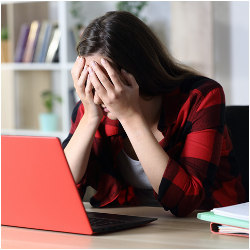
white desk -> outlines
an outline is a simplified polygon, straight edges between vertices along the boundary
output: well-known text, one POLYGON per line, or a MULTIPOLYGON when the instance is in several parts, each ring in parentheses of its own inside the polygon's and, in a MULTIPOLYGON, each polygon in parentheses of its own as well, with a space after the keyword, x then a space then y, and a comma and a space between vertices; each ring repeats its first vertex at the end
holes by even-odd
POLYGON ((196 211, 191 216, 184 218, 176 218, 169 212, 164 211, 161 207, 140 207, 118 208, 92 209, 89 203, 84 203, 87 211, 92 211, 142 216, 154 217, 158 217, 158 220, 151 223, 146 226, 97 236, 92 236, 64 233, 46 231, 3 226, 1 227, 1 238, 2 248, 23 248, 21 249, 38 248, 40 249, 47 248, 53 249, 58 248, 64 249, 95 248, 104 248, 108 249, 113 248, 178 248, 214 248, 235 249, 249 248, 249 239, 241 237, 217 235, 211 233, 209 229, 209 223, 196 219, 196 211))

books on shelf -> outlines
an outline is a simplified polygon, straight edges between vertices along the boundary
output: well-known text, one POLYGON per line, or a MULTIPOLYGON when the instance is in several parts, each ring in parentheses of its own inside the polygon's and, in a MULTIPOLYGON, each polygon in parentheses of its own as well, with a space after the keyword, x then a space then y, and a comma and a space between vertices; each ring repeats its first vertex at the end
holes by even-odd
POLYGON ((33 21, 31 24, 29 33, 25 48, 25 49, 22 61, 25 62, 32 62, 36 46, 39 33, 40 27, 40 23, 37 21, 33 21))
POLYGON ((31 27, 27 24, 22 24, 18 39, 16 48, 15 53, 15 62, 22 62, 22 60, 24 53, 28 37, 30 28, 31 27))
POLYGON ((36 62, 44 62, 44 60, 42 60, 43 53, 46 55, 45 53, 47 52, 51 31, 49 32, 50 27, 52 27, 52 26, 48 21, 44 21, 43 23, 42 21, 41 28, 39 34, 37 45, 34 56, 33 61, 36 62), (47 34, 48 33, 50 34, 47 34))
POLYGON ((41 22, 37 21, 33 21, 30 25, 26 24, 22 24, 21 28, 16 48, 15 53, 15 62, 35 62, 39 63, 48 62, 58 62, 58 52, 60 40, 60 31, 57 24, 53 24, 48 21, 43 21, 41 22))
POLYGON ((198 219, 210 222, 210 228, 211 232, 218 234, 232 235, 236 236, 249 237, 249 202, 245 202, 247 203, 243 203, 231 206, 223 207, 214 209, 209 212, 206 212, 198 213, 197 216, 198 219))
POLYGON ((60 31, 58 27, 57 26, 53 28, 51 39, 48 50, 46 57, 45 62, 49 62, 49 63, 58 61, 57 57, 57 53, 59 48, 60 36, 60 31))

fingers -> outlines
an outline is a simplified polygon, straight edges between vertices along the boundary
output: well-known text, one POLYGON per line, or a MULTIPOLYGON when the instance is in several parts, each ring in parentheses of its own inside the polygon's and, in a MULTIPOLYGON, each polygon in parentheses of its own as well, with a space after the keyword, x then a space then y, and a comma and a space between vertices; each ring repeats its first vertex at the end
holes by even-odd
POLYGON ((120 89, 122 88, 121 81, 121 80, 118 73, 116 71, 106 59, 102 58, 101 61, 101 62, 103 66, 107 72, 111 80, 115 87, 115 88, 120 89))
MULTIPOLYGON (((76 73, 77 71, 75 71, 75 74, 74 77, 72 76, 73 77, 74 81, 74 86, 79 97, 82 101, 85 97, 85 84, 87 80, 88 74, 87 66, 86 64, 81 72, 76 73), (76 74, 80 76, 78 77, 77 75, 76 77, 76 74), (76 78, 77 76, 78 78, 76 78)), ((76 65, 75 70, 76 70, 76 67, 78 70, 82 67, 80 65, 76 65)))
POLYGON ((85 92, 87 97, 91 97, 92 100, 93 98, 93 94, 92 89, 93 91, 93 86, 90 80, 89 74, 87 80, 87 81, 85 89, 85 92))
POLYGON ((85 64, 85 66, 80 75, 80 76, 75 85, 77 85, 75 86, 84 90, 85 88, 85 84, 87 79, 88 73, 87 67, 85 64))
POLYGON ((71 73, 73 80, 75 83, 78 80, 81 74, 81 73, 83 70, 85 63, 85 58, 78 56, 72 68, 71 73))
POLYGON ((84 86, 87 79, 88 73, 87 66, 85 65, 84 69, 83 69, 77 82, 78 86, 84 86))
POLYGON ((98 64, 94 61, 91 63, 92 69, 93 67, 94 72, 91 71, 91 69, 90 68, 90 72, 91 77, 93 73, 93 80, 96 82, 96 80, 100 80, 99 81, 104 87, 107 91, 113 91, 114 87, 114 86, 110 81, 98 64))
POLYGON ((133 75, 128 73, 128 72, 123 69, 122 68, 121 72, 123 76, 130 85, 132 88, 139 88, 139 87, 133 75))
POLYGON ((104 87, 100 82, 95 73, 91 67, 88 67, 89 75, 90 75, 90 79, 96 91, 100 97, 103 96, 105 96, 107 94, 107 90, 104 87))

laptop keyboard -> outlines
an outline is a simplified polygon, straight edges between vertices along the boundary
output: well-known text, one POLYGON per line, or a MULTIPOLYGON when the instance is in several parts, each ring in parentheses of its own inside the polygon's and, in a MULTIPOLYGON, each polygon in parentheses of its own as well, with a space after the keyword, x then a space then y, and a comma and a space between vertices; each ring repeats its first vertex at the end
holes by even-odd
POLYGON ((101 226, 115 225, 123 223, 124 221, 119 220, 115 220, 102 218, 89 218, 90 223, 92 227, 101 226))
POLYGON ((151 218, 132 216, 122 215, 103 213, 91 212, 87 212, 87 215, 91 226, 94 232, 97 233, 109 232, 137 226, 144 225, 152 221, 156 220, 156 218, 151 218))

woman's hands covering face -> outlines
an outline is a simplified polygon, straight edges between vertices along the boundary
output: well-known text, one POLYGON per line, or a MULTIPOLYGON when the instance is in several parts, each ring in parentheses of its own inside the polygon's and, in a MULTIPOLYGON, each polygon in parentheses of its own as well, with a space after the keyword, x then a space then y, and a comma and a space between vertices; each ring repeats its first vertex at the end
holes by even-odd
POLYGON ((104 73, 100 66, 97 62, 93 61, 88 69, 90 77, 91 82, 96 92, 101 99, 103 103, 112 114, 114 116, 119 120, 124 120, 133 115, 137 113, 141 113, 139 102, 139 87, 134 77, 130 74, 123 70, 120 72, 112 67, 110 62, 104 59, 101 59, 101 63, 103 67, 106 71, 109 77, 104 73))
POLYGON ((89 118, 97 118, 97 120, 101 120, 103 116, 103 113, 100 106, 94 103, 93 88, 93 86, 90 80, 88 69, 85 58, 81 57, 77 57, 76 61, 75 62, 71 71, 71 74, 74 82, 74 86, 78 96, 82 102, 84 107, 85 113, 88 117, 89 118))

